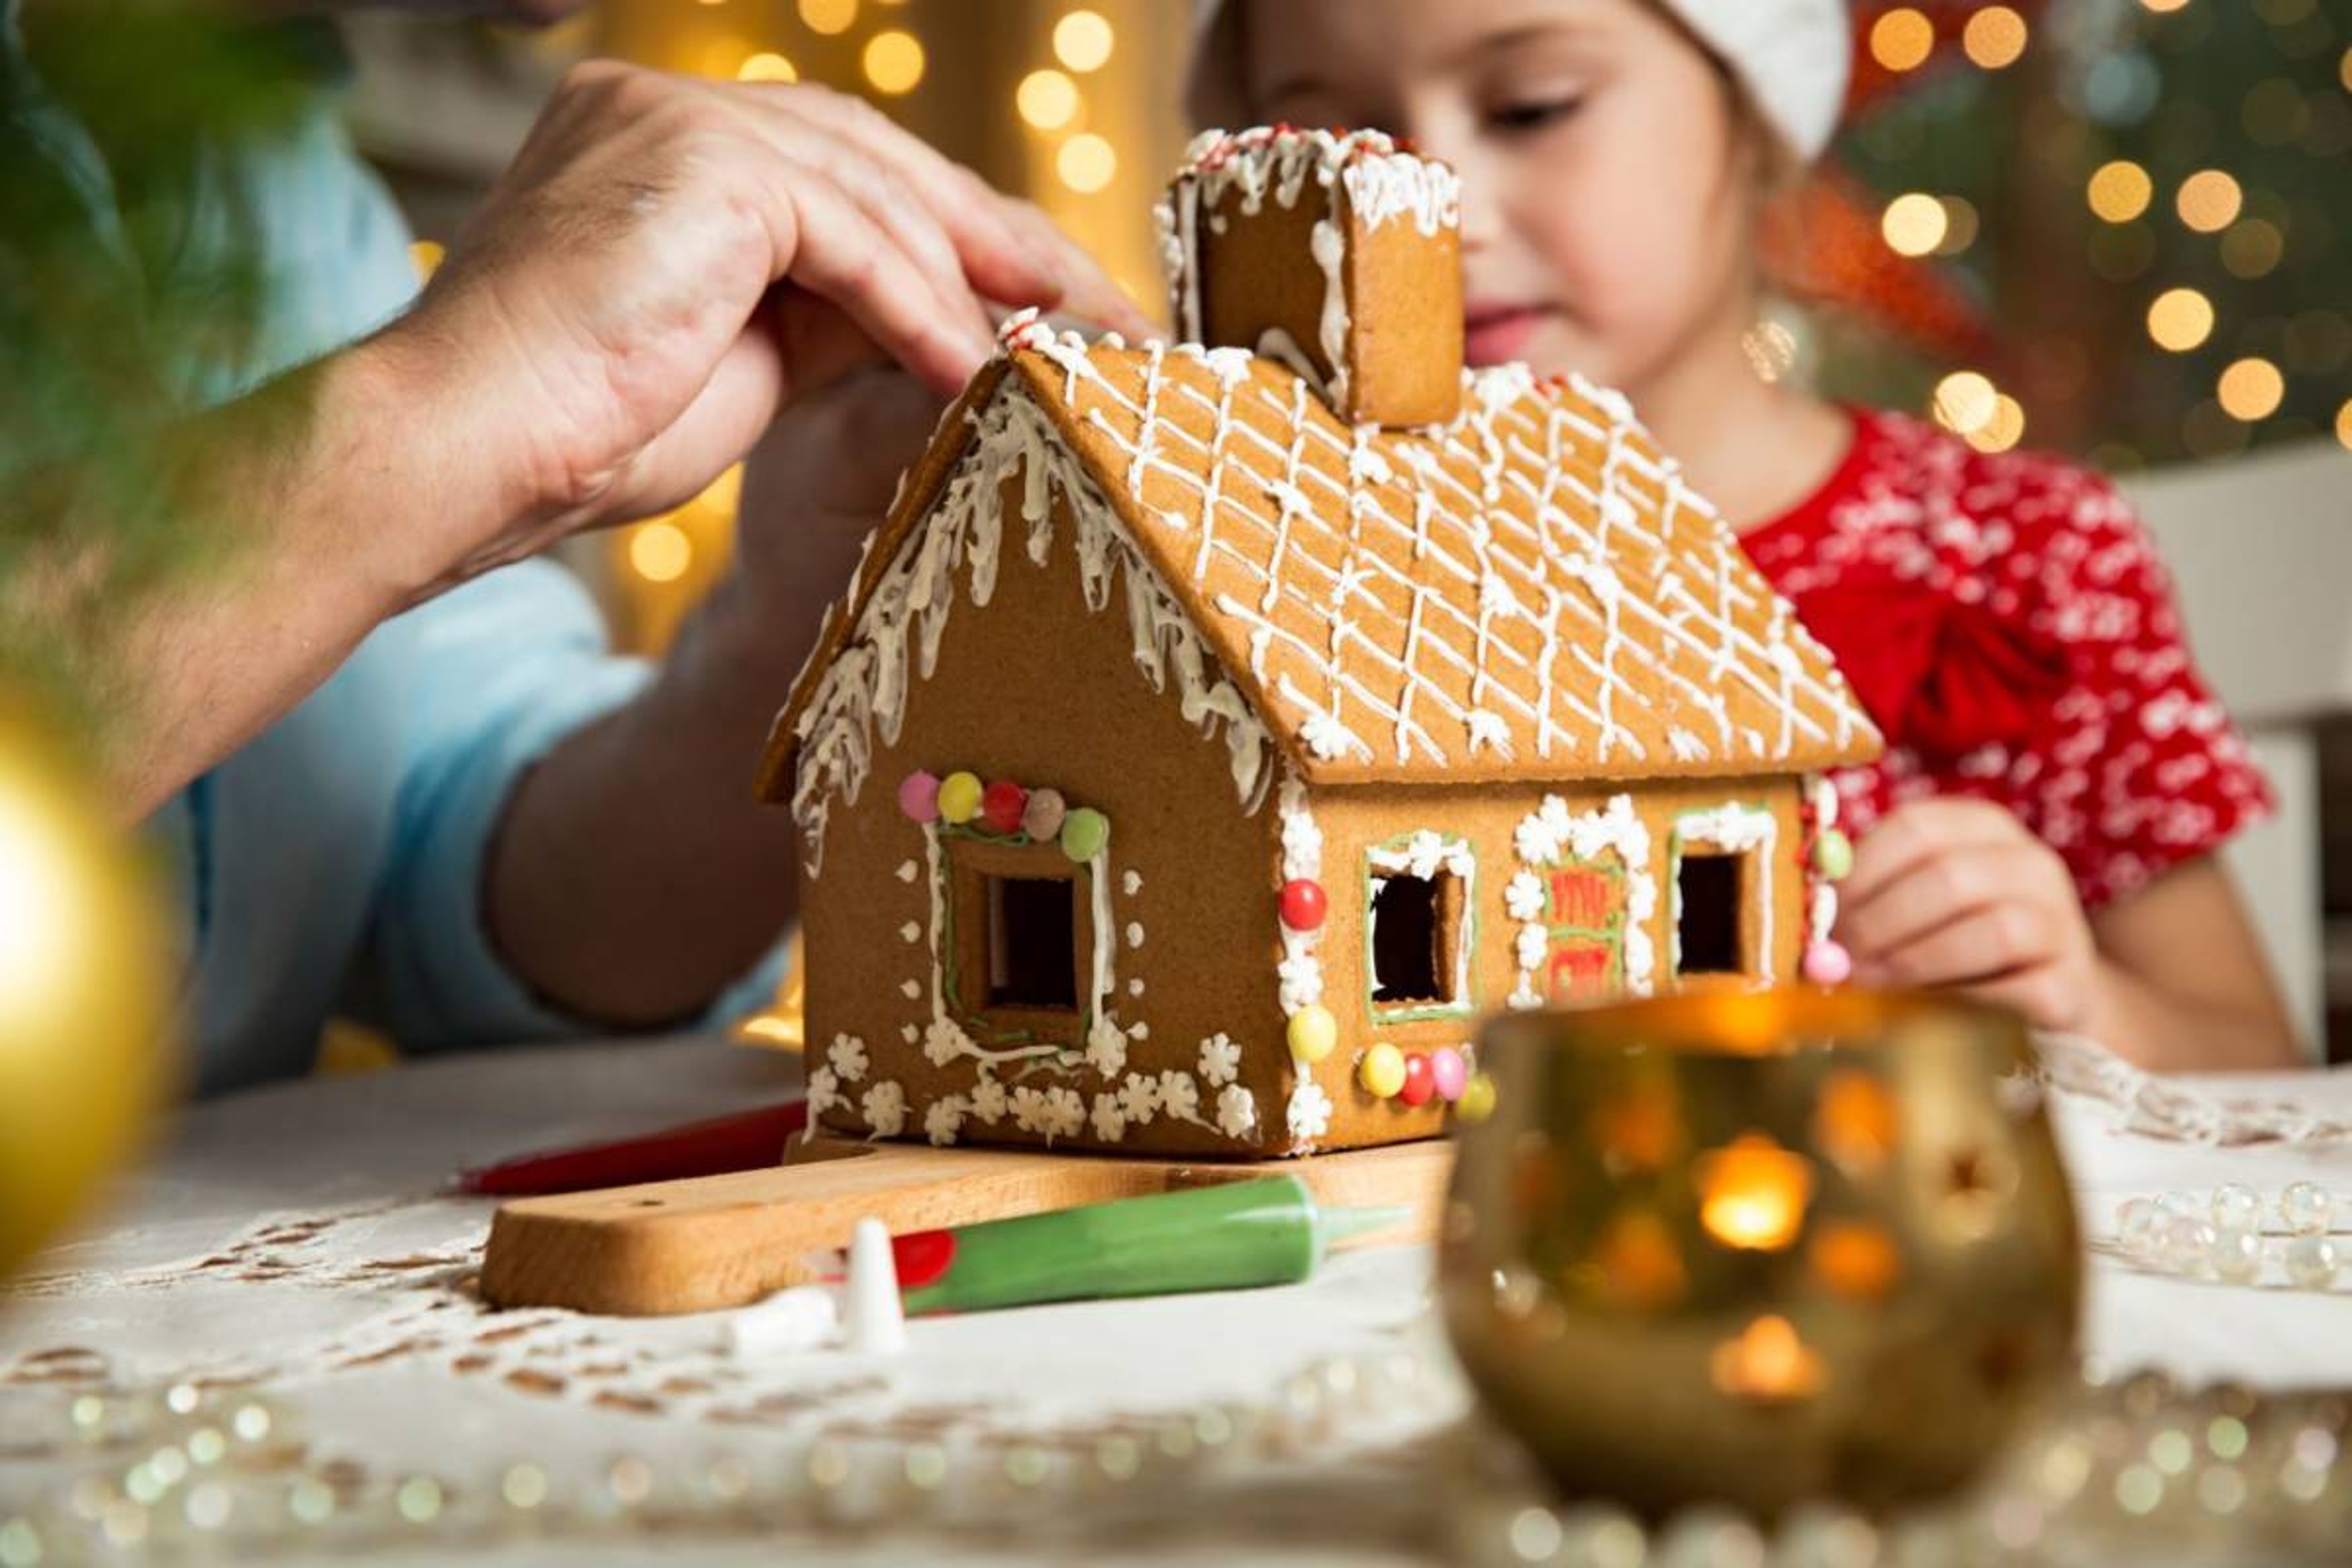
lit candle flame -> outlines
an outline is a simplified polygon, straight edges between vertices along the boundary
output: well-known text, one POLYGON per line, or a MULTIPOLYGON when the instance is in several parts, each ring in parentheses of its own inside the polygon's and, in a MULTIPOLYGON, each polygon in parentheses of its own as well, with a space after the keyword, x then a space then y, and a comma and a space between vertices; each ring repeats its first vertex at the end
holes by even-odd
POLYGON ((1694 1169, 1701 1196, 1700 1219, 1707 1231, 1726 1246, 1747 1250, 1778 1251, 1791 1245, 1801 1228, 1813 1182, 1809 1163, 1760 1133, 1738 1136, 1727 1146, 1701 1156, 1694 1169))

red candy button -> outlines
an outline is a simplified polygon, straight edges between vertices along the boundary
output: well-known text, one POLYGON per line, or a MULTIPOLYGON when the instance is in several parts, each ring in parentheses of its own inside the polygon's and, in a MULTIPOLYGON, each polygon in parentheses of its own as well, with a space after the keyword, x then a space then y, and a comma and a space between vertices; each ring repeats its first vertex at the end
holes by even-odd
POLYGON ((1398 1097, 1406 1106, 1418 1107, 1429 1101, 1436 1091, 1435 1073, 1430 1056, 1425 1052, 1416 1051, 1407 1054, 1405 1060, 1405 1075, 1398 1097))
POLYGON ((1320 929, 1328 910, 1327 894, 1318 882, 1306 879, 1295 879, 1286 882, 1280 891, 1279 915, 1283 924, 1295 931, 1308 931, 1320 929))
POLYGON ((1027 792, 1020 785, 1010 781, 997 781, 988 784, 983 791, 979 816, 982 826, 989 832, 1009 836, 1019 831, 1027 799, 1027 792))

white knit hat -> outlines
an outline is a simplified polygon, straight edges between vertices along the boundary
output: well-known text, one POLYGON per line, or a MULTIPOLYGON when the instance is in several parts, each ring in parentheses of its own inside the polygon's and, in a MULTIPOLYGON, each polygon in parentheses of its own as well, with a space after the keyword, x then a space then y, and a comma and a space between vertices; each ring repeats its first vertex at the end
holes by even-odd
MULTIPOLYGON (((1852 43, 1846 0, 1661 0, 1739 79, 1769 125, 1807 162, 1826 149, 1840 116, 1851 62, 1852 43)), ((1186 106, 1202 124, 1231 125, 1248 117, 1239 92, 1239 9, 1223 0, 1193 0, 1193 46, 1186 79, 1186 106)))

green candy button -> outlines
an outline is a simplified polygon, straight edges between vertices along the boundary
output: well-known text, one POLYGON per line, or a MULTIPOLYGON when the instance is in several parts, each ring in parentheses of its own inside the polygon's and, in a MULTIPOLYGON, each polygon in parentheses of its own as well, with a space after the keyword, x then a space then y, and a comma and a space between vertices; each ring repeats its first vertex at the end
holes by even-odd
POLYGON ((1831 881, 1840 880, 1851 874, 1853 863, 1853 850, 1851 841, 1844 832, 1835 827, 1820 832, 1813 845, 1813 862, 1816 871, 1831 881))
POLYGON ((1063 822, 1058 840, 1061 849, 1069 859, 1078 862, 1088 861, 1100 852, 1107 843, 1109 828, 1107 818, 1098 811, 1082 807, 1068 811, 1063 822))

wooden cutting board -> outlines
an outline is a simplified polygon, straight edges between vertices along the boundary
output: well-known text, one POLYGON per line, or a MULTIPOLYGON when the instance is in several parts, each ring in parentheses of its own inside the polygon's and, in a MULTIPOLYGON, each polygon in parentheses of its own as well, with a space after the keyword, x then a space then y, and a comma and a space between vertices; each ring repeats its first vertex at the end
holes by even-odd
POLYGON ((1453 1144, 1440 1140, 1281 1161, 1239 1163, 1120 1159, 1085 1154, 863 1142, 822 1135, 792 1142, 783 1166, 508 1203, 493 1217, 481 1279, 483 1296, 498 1307, 546 1306, 610 1315, 667 1315, 738 1307, 819 1277, 847 1245, 857 1219, 874 1215, 894 1234, 965 1225, 1220 1182, 1296 1173, 1327 1205, 1397 1205, 1410 1211, 1402 1224, 1352 1239, 1349 1246, 1400 1245, 1434 1240, 1452 1162, 1453 1144))

